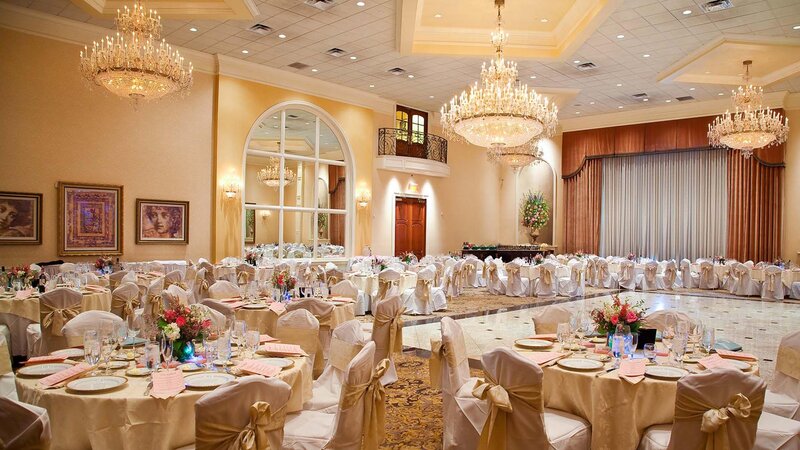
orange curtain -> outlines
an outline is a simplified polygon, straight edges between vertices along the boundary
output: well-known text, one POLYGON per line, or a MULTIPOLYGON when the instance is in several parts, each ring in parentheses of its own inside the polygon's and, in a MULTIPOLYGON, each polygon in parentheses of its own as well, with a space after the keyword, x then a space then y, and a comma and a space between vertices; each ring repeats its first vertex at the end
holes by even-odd
POLYGON ((568 178, 564 179, 565 193, 565 206, 566 232, 564 252, 571 253, 581 250, 593 254, 597 254, 599 247, 599 241, 602 180, 602 159, 587 159, 579 172, 568 178))
POLYGON ((783 167, 766 165, 757 156, 746 159, 737 151, 730 151, 728 157, 728 226, 727 257, 743 261, 771 261, 781 256, 781 238, 783 167))

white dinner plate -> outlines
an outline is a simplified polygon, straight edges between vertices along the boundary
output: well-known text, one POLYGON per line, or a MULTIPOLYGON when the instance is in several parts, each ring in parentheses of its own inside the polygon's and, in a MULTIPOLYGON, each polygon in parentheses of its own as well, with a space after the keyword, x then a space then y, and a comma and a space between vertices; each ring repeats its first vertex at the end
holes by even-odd
POLYGON ((54 351, 49 354, 55 356, 62 357, 70 359, 80 359, 84 357, 84 350, 80 348, 68 348, 54 351))
POLYGON ((233 361, 230 360, 226 361, 219 359, 215 360, 214 359, 213 364, 216 366, 232 366, 234 365, 233 361))
POLYGON ((523 348, 536 349, 543 349, 548 348, 553 346, 553 342, 547 340, 539 339, 519 339, 515 341, 516 345, 523 348))
POLYGON ((267 305, 265 304, 245 304, 247 305, 243 305, 242 308, 247 309, 263 309, 267 308, 267 305))
POLYGON ((202 369, 203 367, 197 364, 193 363, 186 363, 178 366, 178 368, 184 372, 192 372, 197 371, 202 369))
MULTIPOLYGON (((111 360, 109 363, 109 368, 113 370, 125 368, 129 367, 128 366, 128 362, 126 361, 119 361, 111 360)), ((98 367, 101 369, 105 369, 106 366, 105 363, 101 363, 98 367)))
POLYGON ((743 371, 747 371, 751 369, 752 367, 750 364, 744 361, 737 360, 731 359, 726 359, 727 362, 734 366, 734 367, 743 371))
POLYGON ((607 343, 607 338, 603 337, 594 337, 590 339, 590 342, 598 344, 603 344, 607 343))
POLYGON ((128 350, 124 350, 124 351, 119 352, 113 356, 113 359, 117 361, 131 361, 135 359, 135 355, 133 351, 128 350))
POLYGON ((688 355, 688 354, 683 356, 682 361, 685 363, 698 363, 700 359, 703 359, 704 355, 698 354, 694 354, 688 355))
POLYGON ((139 377, 148 375, 150 374, 152 370, 144 367, 136 367, 127 370, 125 375, 139 377))
POLYGON ((645 369, 645 375, 655 378, 663 379, 668 380, 677 380, 690 373, 686 370, 674 367, 666 366, 647 366, 645 369))
POLYGON ((258 360, 258 362, 278 367, 282 369, 294 366, 294 361, 290 359, 286 358, 264 358, 258 360))
POLYGON ((81 393, 94 393, 114 389, 127 383, 127 379, 125 377, 117 376, 95 376, 76 379, 68 383, 65 387, 69 390, 81 393))
POLYGON ((586 359, 594 360, 597 361, 606 362, 610 360, 611 359, 610 355, 606 354, 594 353, 589 353, 586 355, 586 359))
POLYGON ((186 376, 184 379, 186 387, 198 389, 213 389, 237 378, 233 375, 225 373, 212 373, 200 373, 186 376))
POLYGON ((557 365, 565 369, 572 370, 584 371, 595 370, 603 368, 604 364, 600 361, 590 359, 580 358, 566 358, 564 359, 560 359, 557 363, 557 365))
POLYGON ((28 376, 44 377, 72 367, 72 364, 62 363, 47 363, 43 364, 36 364, 20 368, 17 373, 21 375, 28 376))

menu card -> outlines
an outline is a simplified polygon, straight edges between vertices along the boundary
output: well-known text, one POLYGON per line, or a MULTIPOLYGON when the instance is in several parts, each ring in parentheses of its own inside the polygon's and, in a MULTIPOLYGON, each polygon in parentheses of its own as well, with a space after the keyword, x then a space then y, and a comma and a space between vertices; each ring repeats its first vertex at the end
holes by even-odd
POLYGON ((271 343, 265 343, 261 348, 262 351, 271 354, 290 355, 294 355, 309 356, 299 345, 293 344, 271 343))
POLYGON ((264 376, 267 377, 273 377, 281 372, 281 368, 276 366, 267 364, 256 360, 249 359, 243 361, 238 365, 238 369, 242 371, 264 376))
POLYGON ((150 396, 163 399, 174 397, 185 389, 185 384, 182 370, 166 370, 164 371, 156 372, 152 374, 152 387, 150 391, 150 396))
POLYGON ((63 356, 49 355, 44 356, 30 357, 25 363, 25 365, 29 365, 45 363, 59 363, 63 362, 67 358, 63 356))
POLYGON ((707 369, 720 368, 718 367, 729 368, 733 368, 732 364, 725 360, 718 354, 713 354, 699 360, 697 362, 707 369))
POLYGON ((727 350, 721 349, 717 349, 716 352, 718 355, 724 358, 734 359, 746 361, 757 361, 757 357, 752 354, 740 352, 735 352, 727 350))
POLYGON ((259 343, 273 342, 279 340, 275 338, 270 336, 267 334, 261 334, 260 336, 259 343))
POLYGON ((279 316, 285 312, 286 311, 286 307, 283 303, 279 302, 273 302, 269 305, 269 309, 275 313, 279 316))
POLYGON ((645 369, 647 361, 646 359, 627 359, 621 361, 618 375, 622 379, 632 384, 636 384, 644 379, 645 369))
POLYGON ((39 380, 38 384, 45 388, 55 387, 60 384, 77 377, 92 369, 92 366, 84 362, 83 362, 43 378, 39 380))
POLYGON ((566 355, 564 353, 556 352, 523 352, 519 354, 535 362, 536 364, 541 366, 556 360, 566 355))

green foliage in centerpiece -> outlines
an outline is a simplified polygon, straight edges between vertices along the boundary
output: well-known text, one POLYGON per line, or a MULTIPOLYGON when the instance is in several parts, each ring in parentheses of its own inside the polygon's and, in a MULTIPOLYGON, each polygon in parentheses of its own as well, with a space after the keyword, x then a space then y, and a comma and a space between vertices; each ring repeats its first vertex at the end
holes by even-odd
POLYGON ((549 220, 549 216, 550 208, 541 192, 534 193, 530 191, 523 196, 521 204, 521 222, 523 226, 535 229, 540 229, 544 227, 549 220))
POLYGON ((617 325, 625 325, 629 326, 632 333, 637 333, 642 324, 642 320, 647 309, 643 307, 644 301, 640 299, 634 303, 630 303, 627 299, 623 300, 617 295, 612 295, 612 301, 604 303, 603 307, 592 310, 591 315, 592 319, 597 325, 597 331, 602 334, 615 332, 617 325))

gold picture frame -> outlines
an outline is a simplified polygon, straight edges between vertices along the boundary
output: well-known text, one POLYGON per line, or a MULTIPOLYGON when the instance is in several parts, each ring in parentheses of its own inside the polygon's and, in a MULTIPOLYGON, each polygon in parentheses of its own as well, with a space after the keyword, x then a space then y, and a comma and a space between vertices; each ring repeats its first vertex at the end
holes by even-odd
POLYGON ((124 242, 123 227, 124 220, 123 211, 123 186, 116 185, 63 182, 59 181, 58 186, 58 256, 83 256, 122 255, 124 242))

